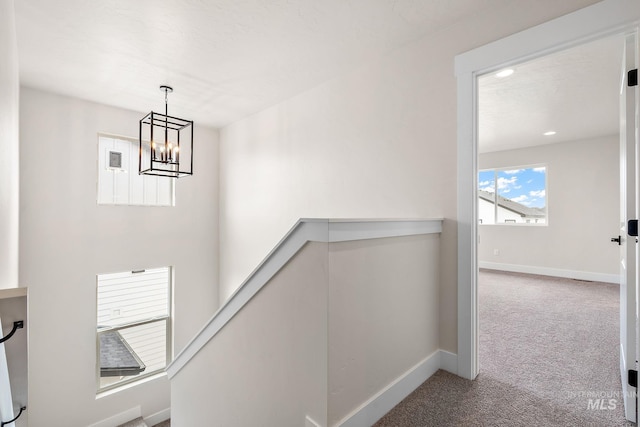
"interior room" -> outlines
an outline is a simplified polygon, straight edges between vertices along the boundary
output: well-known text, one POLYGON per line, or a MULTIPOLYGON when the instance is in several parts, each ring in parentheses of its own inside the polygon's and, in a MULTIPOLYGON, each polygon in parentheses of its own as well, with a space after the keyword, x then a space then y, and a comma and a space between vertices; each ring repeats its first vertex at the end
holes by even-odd
MULTIPOLYGON (((422 385, 465 390, 477 383, 473 330, 477 306, 473 298, 477 262, 486 267, 531 266, 545 271, 589 273, 583 280, 615 281, 616 248, 609 238, 619 235, 618 219, 586 236, 578 230, 606 214, 583 206, 576 218, 557 199, 562 184, 574 191, 580 162, 591 164, 578 187, 614 202, 603 168, 614 167, 611 133, 570 135, 557 128, 556 143, 533 148, 499 147, 478 156, 466 117, 473 117, 473 102, 467 100, 477 76, 493 72, 491 60, 510 65, 524 63, 529 50, 554 50, 621 32, 637 32, 640 10, 636 0, 552 0, 304 1, 159 1, 0 0, 0 337, 13 336, 0 344, 0 422, 9 427, 42 426, 136 427, 213 425, 236 426, 258 425, 355 426, 435 422, 434 413, 417 410, 382 419, 422 385), (525 253, 495 225, 493 237, 481 227, 480 245, 475 244, 476 161, 491 168, 548 164, 548 223, 535 231, 552 231, 563 214, 577 222, 570 239, 584 255, 547 252, 548 242, 521 233, 535 253, 525 253), (598 245, 598 256, 586 259, 585 245, 598 245), (563 160, 572 170, 543 159, 537 153, 563 160)), ((459 397, 426 391, 445 424, 474 424, 489 412, 459 397)), ((483 389, 474 398, 504 402, 483 389)), ((608 216, 617 210, 602 202, 608 216)), ((596 119, 581 120, 584 129, 596 119)))
MULTIPOLYGON (((620 116, 619 107, 621 67, 625 43, 623 36, 614 36, 588 43, 479 77, 479 202, 487 206, 480 207, 478 256, 479 274, 480 376, 517 387, 526 378, 526 388, 533 396, 562 402, 565 407, 584 406, 573 390, 608 390, 609 395, 617 397, 621 389, 618 369, 620 246, 610 238, 618 235, 620 212, 620 116), (593 330, 600 330, 597 349, 591 345, 593 330), (528 364, 527 376, 521 373, 522 364, 528 364), (581 360, 579 364, 567 364, 567 360, 581 360)), ((624 422, 624 410, 603 412, 610 417, 598 421, 606 425, 624 422)))
POLYGON ((618 235, 620 203, 619 142, 620 114, 620 85, 624 40, 620 35, 598 40, 511 67, 513 74, 502 78, 493 73, 479 77, 479 170, 507 170, 498 179, 498 192, 479 179, 479 191, 486 189, 528 207, 544 206, 546 217, 538 223, 534 220, 515 227, 488 225, 487 218, 479 227, 478 261, 480 267, 510 271, 618 283, 619 268, 618 247, 610 238, 618 235), (529 166, 545 167, 546 185, 529 188, 529 178, 518 171, 529 166), (544 189, 540 205, 536 204, 535 194, 544 189))

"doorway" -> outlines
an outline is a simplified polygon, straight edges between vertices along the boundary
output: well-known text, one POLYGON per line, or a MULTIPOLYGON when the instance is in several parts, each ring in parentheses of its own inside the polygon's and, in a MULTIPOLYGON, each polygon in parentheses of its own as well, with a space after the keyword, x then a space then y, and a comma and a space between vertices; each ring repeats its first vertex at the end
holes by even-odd
POLYGON ((634 2, 620 1, 605 1, 466 53, 456 57, 456 73, 458 80, 458 351, 458 375, 471 379, 478 375, 477 272, 477 229, 476 192, 477 156, 476 77, 533 58, 538 57, 610 35, 637 31, 637 24, 640 19, 640 11, 634 2))
POLYGON ((618 234, 620 201, 619 154, 619 97, 620 73, 625 41, 623 36, 611 36, 538 58, 478 77, 478 207, 478 266, 482 268, 613 283, 619 283, 619 250, 609 239, 618 234))
POLYGON ((478 77, 478 235, 478 266, 482 269, 478 274, 479 372, 484 377, 525 389, 534 396, 544 398, 579 414, 597 404, 592 396, 601 391, 611 397, 598 403, 606 408, 588 413, 592 417, 601 416, 600 423, 624 419, 618 362, 619 312, 619 248, 609 237, 618 234, 620 186, 619 162, 619 79, 625 40, 619 35, 590 42, 478 77))

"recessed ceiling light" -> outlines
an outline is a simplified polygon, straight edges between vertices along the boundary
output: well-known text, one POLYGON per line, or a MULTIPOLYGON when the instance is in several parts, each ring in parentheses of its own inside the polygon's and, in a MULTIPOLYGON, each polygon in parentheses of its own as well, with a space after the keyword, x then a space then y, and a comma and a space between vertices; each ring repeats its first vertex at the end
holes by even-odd
POLYGON ((495 74, 496 77, 499 78, 504 78, 510 76, 514 73, 514 70, 512 69, 504 69, 495 74))
POLYGON ((556 134, 558 132, 554 131, 548 131, 543 134, 545 136, 551 136, 556 134))

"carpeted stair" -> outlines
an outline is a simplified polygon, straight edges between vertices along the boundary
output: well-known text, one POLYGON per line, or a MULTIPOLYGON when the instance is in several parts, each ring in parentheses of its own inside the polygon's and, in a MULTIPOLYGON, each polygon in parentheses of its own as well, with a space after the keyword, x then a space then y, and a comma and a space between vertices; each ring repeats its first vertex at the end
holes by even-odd
POLYGON ((149 427, 145 422, 142 417, 140 417, 133 420, 119 426, 117 427, 149 427))

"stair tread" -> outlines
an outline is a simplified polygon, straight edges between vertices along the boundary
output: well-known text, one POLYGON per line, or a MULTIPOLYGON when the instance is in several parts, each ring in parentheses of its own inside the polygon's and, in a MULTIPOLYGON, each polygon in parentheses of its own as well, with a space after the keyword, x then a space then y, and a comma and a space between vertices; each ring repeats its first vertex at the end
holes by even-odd
POLYGON ((119 427, 148 427, 148 426, 145 422, 142 417, 140 417, 118 426, 119 427))

